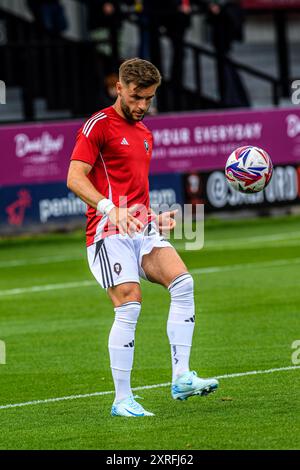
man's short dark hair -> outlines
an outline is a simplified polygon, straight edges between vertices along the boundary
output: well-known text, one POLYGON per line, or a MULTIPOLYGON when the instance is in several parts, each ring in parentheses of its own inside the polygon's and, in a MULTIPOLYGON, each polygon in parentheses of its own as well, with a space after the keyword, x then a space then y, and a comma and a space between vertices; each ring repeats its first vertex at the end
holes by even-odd
POLYGON ((121 65, 119 71, 119 75, 120 81, 128 86, 131 82, 132 83, 136 84, 137 88, 147 88, 153 85, 160 85, 162 78, 160 73, 158 69, 151 62, 138 58, 135 58, 124 61, 121 65))

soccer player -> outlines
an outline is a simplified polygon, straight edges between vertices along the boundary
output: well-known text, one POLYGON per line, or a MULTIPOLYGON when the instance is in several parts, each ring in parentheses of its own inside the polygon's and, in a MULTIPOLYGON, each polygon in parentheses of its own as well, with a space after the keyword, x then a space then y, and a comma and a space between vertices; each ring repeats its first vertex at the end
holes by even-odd
POLYGON ((68 187, 88 205, 87 216, 87 255, 90 268, 97 281, 107 292, 114 307, 115 316, 108 342, 111 368, 115 387, 115 398, 111 412, 112 416, 140 417, 154 415, 142 407, 133 397, 130 381, 133 362, 135 330, 141 309, 141 298, 140 277, 161 285, 169 290, 171 300, 167 328, 167 332, 171 347, 172 367, 173 371, 171 393, 173 398, 183 400, 193 395, 205 395, 217 389, 219 383, 214 379, 202 379, 189 369, 189 361, 195 318, 193 280, 187 268, 172 245, 160 235, 165 229, 172 230, 175 226, 175 211, 166 212, 158 216, 150 209, 148 176, 153 143, 152 135, 142 122, 161 82, 160 72, 151 62, 135 58, 126 61, 121 65, 117 85, 117 98, 115 104, 93 115, 79 130, 68 173, 68 187))

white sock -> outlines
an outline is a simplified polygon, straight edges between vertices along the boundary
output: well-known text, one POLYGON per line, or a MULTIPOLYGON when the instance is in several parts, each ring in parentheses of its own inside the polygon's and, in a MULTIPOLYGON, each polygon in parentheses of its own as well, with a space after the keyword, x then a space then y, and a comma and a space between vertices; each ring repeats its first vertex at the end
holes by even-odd
POLYGON ((108 347, 109 347, 110 361, 115 388, 115 401, 119 401, 132 395, 130 379, 134 355, 134 342, 136 325, 141 309, 141 303, 133 301, 132 302, 128 302, 114 309, 115 313, 115 320, 110 332, 108 347))
POLYGON ((177 376, 185 372, 189 371, 189 363, 195 320, 194 291, 194 286, 193 279, 189 273, 186 273, 179 276, 172 282, 168 288, 171 295, 171 302, 168 321, 167 324, 167 333, 171 347, 172 365, 172 381, 173 383, 177 376))

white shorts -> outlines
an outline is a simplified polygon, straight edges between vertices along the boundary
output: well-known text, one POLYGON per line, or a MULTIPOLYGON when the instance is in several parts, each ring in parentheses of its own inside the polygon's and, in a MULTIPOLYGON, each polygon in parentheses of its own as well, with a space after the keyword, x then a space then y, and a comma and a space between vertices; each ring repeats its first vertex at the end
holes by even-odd
POLYGON ((99 284, 106 289, 128 282, 140 283, 140 278, 147 279, 141 265, 143 256, 151 252, 154 247, 174 247, 167 241, 155 230, 151 230, 149 235, 136 233, 132 239, 129 235, 122 235, 118 234, 109 236, 104 239, 100 240, 87 248, 87 253, 89 266, 94 276, 99 284))

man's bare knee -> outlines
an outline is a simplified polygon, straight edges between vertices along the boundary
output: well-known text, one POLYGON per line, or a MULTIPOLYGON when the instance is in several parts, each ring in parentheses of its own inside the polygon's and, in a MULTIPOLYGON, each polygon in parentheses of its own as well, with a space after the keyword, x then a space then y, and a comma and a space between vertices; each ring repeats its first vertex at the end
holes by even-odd
POLYGON ((108 293, 115 307, 122 305, 127 302, 133 301, 141 303, 142 301, 142 297, 141 292, 140 285, 136 283, 125 283, 108 289, 108 293))
POLYGON ((164 287, 168 287, 175 278, 184 273, 188 272, 187 268, 177 252, 173 248, 165 247, 162 248, 156 247, 149 254, 144 256, 142 266, 145 273, 148 279, 153 282, 163 285, 164 287))

